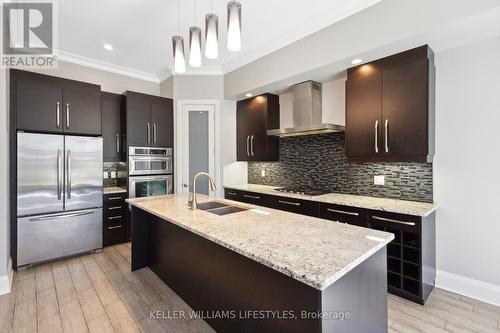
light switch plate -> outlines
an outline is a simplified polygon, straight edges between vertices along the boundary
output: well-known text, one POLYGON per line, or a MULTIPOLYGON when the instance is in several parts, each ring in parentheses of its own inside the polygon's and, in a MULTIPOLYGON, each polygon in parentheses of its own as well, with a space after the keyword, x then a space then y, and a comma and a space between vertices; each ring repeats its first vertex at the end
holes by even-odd
POLYGON ((261 177, 265 177, 266 175, 266 171, 267 170, 263 169, 261 171, 261 177))
POLYGON ((385 176, 381 175, 377 176, 374 176, 374 184, 377 185, 385 185, 385 176))
POLYGON ((117 173, 114 171, 112 171, 110 172, 111 176, 110 178, 116 178, 117 177, 117 173))
POLYGON ((109 175, 107 171, 104 171, 103 173, 103 177, 104 179, 109 178, 109 175))

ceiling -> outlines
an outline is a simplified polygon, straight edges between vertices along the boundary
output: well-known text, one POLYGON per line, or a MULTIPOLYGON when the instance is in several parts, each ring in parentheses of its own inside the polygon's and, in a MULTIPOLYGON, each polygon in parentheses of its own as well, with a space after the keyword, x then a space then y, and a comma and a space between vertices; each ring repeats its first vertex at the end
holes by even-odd
MULTIPOLYGON (((146 1, 128 0, 66 0, 58 2, 58 56, 60 60, 70 62, 127 75, 155 82, 159 82, 170 76, 173 63, 171 36, 178 33, 177 14, 177 0, 150 0, 146 1), (113 51, 107 51, 102 47, 106 43, 113 45, 113 51)), ((186 74, 224 74, 300 39, 381 1, 375 0, 239 0, 242 5, 242 50, 234 54, 226 49, 226 3, 230 0, 213 0, 214 11, 219 17, 219 58, 215 60, 203 59, 203 66, 199 69, 187 68, 186 74)), ((195 23, 194 0, 180 0, 181 6, 180 34, 184 36, 186 52, 189 27, 195 23)), ((211 10, 211 0, 196 0, 196 25, 204 27, 204 16, 211 10)))

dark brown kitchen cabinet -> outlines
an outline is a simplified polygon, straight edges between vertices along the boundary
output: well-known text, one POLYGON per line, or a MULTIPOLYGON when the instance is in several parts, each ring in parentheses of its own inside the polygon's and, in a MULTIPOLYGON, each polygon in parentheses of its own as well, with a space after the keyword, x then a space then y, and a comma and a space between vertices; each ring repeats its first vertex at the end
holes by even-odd
POLYGON ((333 204, 320 203, 320 218, 326 219, 363 227, 368 227, 367 211, 364 209, 349 206, 345 206, 333 204))
POLYGON ((113 162, 125 160, 124 150, 126 137, 123 128, 124 117, 122 105, 123 96, 117 94, 102 92, 101 100, 102 110, 102 119, 103 153, 104 161, 113 162))
POLYGON ((279 140, 277 137, 267 136, 267 130, 279 128, 279 96, 270 94, 264 94, 237 102, 237 161, 275 161, 279 160, 279 140))
POLYGON ((103 199, 103 246, 108 246, 120 243, 126 242, 129 240, 128 233, 128 228, 129 228, 127 220, 128 206, 125 201, 127 197, 127 193, 113 193, 109 194, 104 194, 103 199))
POLYGON ((126 98, 127 137, 129 146, 156 147, 173 147, 173 101, 170 99, 149 95, 128 91, 126 91, 126 98))
POLYGON ((101 99, 100 86, 87 83, 18 70, 11 70, 11 78, 15 83, 16 88, 15 97, 15 105, 17 120, 17 129, 22 130, 53 133, 58 133, 92 135, 102 135, 101 120, 101 99))
POLYGON ((346 154, 351 161, 402 161, 431 162, 434 151, 434 57, 431 49, 426 45, 366 64, 348 69, 348 79, 346 83, 346 154))

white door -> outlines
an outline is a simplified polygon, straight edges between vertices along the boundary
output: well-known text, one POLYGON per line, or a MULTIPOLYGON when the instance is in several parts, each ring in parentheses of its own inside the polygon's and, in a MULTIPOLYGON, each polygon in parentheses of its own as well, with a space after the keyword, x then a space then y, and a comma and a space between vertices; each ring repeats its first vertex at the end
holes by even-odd
MULTIPOLYGON (((192 191, 192 181, 195 174, 199 172, 208 172, 211 176, 215 178, 214 155, 215 147, 214 132, 214 122, 215 106, 208 104, 182 104, 181 108, 182 126, 181 142, 180 149, 182 156, 182 164, 181 171, 182 175, 180 178, 182 186, 180 192, 186 193, 192 191)), ((200 177, 196 183, 197 193, 213 195, 209 190, 207 177, 200 177)))

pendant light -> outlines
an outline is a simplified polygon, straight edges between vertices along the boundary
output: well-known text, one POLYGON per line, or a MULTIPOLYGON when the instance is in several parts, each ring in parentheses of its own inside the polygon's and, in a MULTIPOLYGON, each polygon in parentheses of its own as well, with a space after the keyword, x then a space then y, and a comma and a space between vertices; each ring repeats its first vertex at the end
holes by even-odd
POLYGON ((196 0, 194 0, 194 26, 190 27, 189 42, 190 53, 189 58, 189 64, 193 67, 201 67, 201 29, 196 26, 196 0))
POLYGON ((205 20, 205 56, 210 59, 216 59, 218 56, 218 16, 215 14, 213 14, 213 0, 212 1, 212 13, 206 15, 205 20))
POLYGON ((236 1, 230 1, 227 5, 227 20, 228 24, 227 27, 228 31, 227 40, 227 49, 233 52, 237 52, 241 50, 241 4, 236 1))
POLYGON ((184 73, 186 70, 185 64, 184 41, 182 36, 180 36, 180 0, 178 0, 178 35, 172 37, 173 50, 174 60, 174 73, 184 73))

